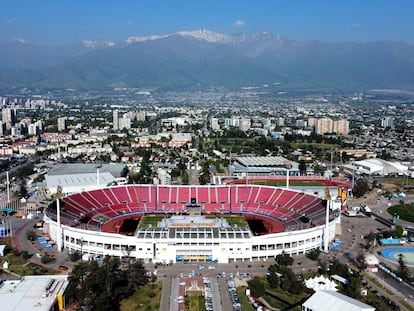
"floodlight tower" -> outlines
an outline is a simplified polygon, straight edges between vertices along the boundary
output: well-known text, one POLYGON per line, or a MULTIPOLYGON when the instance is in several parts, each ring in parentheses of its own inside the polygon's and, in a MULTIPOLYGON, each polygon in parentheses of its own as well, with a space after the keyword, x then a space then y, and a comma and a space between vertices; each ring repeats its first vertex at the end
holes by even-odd
POLYGON ((9 171, 7 171, 6 174, 6 179, 7 195, 7 203, 10 204, 10 184, 9 175, 9 171))
POLYGON ((58 228, 57 237, 57 244, 58 252, 61 252, 63 247, 63 240, 61 223, 60 210, 60 201, 62 197, 62 187, 59 185, 57 188, 56 196, 57 202, 56 200, 57 206, 57 224, 58 228))
POLYGON ((290 171, 292 167, 292 163, 288 160, 285 162, 286 172, 286 189, 289 189, 289 181, 290 171))

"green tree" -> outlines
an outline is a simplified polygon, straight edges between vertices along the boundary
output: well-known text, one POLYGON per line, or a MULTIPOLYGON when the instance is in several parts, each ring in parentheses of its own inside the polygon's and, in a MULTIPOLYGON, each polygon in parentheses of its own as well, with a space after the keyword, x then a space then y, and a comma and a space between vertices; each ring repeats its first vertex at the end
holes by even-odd
POLYGON ((255 297, 262 297, 265 293, 265 287, 263 282, 260 278, 256 277, 255 277, 247 282, 251 291, 251 294, 255 297))
POLYGON ((53 259, 54 258, 47 253, 46 253, 41 257, 41 261, 43 264, 47 264, 50 263, 53 259))
POLYGON ((316 261, 318 259, 321 252, 322 251, 318 248, 311 250, 305 255, 308 257, 308 258, 314 261, 316 261))
POLYGON ((408 268, 404 260, 404 256, 403 254, 399 254, 398 258, 398 262, 399 266, 398 268, 397 275, 403 279, 405 279, 409 277, 409 273, 408 268))
POLYGON ((369 190, 369 188, 367 180, 362 178, 358 178, 356 182, 352 191, 353 191, 353 195, 358 198, 364 196, 369 190))
POLYGON ((76 250, 76 251, 71 252, 69 255, 69 257, 70 261, 74 262, 79 260, 81 257, 81 256, 80 252, 76 250))
POLYGON ((270 287, 271 288, 279 288, 280 284, 280 279, 278 274, 278 270, 276 266, 274 265, 273 265, 269 267, 269 272, 267 276, 267 280, 270 287))
POLYGON ((293 264, 294 260, 290 255, 284 252, 282 252, 282 253, 276 256, 276 261, 279 265, 284 266, 291 266, 293 264))
POLYGON ((126 267, 121 267, 120 259, 108 256, 103 259, 101 265, 94 261, 88 262, 82 262, 75 266, 70 276, 71 286, 68 291, 68 295, 77 305, 82 306, 82 310, 93 311, 98 310, 106 311, 119 310, 121 301, 134 293, 136 288, 147 283, 146 272, 141 262, 135 262, 131 261, 126 267))
POLYGON ((306 164, 304 160, 301 160, 299 164, 299 170, 301 175, 306 175, 307 168, 306 164))

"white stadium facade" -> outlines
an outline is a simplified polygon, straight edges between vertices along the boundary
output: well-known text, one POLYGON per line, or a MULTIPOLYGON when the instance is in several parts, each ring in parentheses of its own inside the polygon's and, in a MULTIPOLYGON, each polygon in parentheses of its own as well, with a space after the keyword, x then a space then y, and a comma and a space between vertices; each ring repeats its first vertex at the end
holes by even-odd
POLYGON ((336 200, 323 200, 317 196, 300 191, 268 186, 228 184, 212 186, 123 185, 81 192, 66 196, 53 202, 45 209, 44 218, 45 223, 44 230, 57 245, 60 250, 79 251, 92 257, 99 256, 133 257, 141 259, 145 262, 160 263, 174 263, 180 261, 210 261, 224 263, 239 261, 259 261, 273 258, 283 252, 293 255, 305 253, 316 248, 327 250, 335 237, 335 227, 340 221, 341 202, 336 200), (144 215, 156 215, 159 220, 157 224, 138 225, 144 215), (231 221, 241 215, 246 220, 247 226, 241 226, 231 221))

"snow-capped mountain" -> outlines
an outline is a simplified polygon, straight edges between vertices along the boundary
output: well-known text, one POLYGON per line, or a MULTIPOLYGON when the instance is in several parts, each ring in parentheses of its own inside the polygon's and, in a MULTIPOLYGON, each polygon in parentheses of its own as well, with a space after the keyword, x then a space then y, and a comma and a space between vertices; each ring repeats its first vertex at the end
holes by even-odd
POLYGON ((277 80, 286 88, 290 85, 299 86, 363 90, 369 88, 399 88, 414 89, 414 46, 402 42, 340 43, 329 43, 317 41, 298 41, 268 32, 261 32, 250 34, 223 34, 201 29, 200 30, 182 31, 164 35, 132 36, 121 42, 87 40, 62 47, 40 47, 21 41, 0 42, 0 86, 31 86, 65 88, 103 88, 115 85, 129 87, 162 87, 171 88, 188 87, 193 85, 234 87, 269 84, 277 80))
POLYGON ((174 33, 163 35, 138 36, 132 36, 126 39, 124 43, 131 44, 129 43, 140 42, 151 41, 168 38, 176 36, 179 36, 201 40, 213 43, 229 43, 233 41, 231 35, 217 33, 204 29, 188 31, 179 31, 174 33))

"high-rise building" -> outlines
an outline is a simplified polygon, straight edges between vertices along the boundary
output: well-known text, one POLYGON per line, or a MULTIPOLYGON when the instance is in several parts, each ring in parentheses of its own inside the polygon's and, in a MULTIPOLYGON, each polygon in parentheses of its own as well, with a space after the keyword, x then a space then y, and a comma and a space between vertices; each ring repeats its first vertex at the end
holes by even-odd
POLYGON ((243 118, 239 120, 239 129, 242 131, 248 131, 251 127, 251 120, 246 118, 243 118))
POLYGON ((218 123, 218 118, 211 118, 210 121, 210 125, 212 130, 216 131, 220 129, 219 122, 218 123))
POLYGON ((28 129, 28 134, 31 135, 36 135, 37 133, 37 128, 36 123, 32 123, 34 124, 29 124, 28 129))
POLYGON ((127 117, 122 117, 124 118, 119 118, 118 121, 118 128, 119 130, 126 129, 130 129, 131 127, 131 119, 127 117))
POLYGON ((315 129, 316 134, 321 135, 328 133, 332 133, 333 131, 333 120, 329 118, 320 118, 322 119, 317 119, 317 121, 315 129))
POLYGON ((349 131, 349 121, 345 119, 341 119, 341 120, 334 121, 333 126, 333 132, 337 133, 335 134, 340 134, 346 136, 348 135, 349 131))
POLYGON ((388 127, 393 128, 394 126, 394 118, 389 116, 381 120, 381 126, 385 128, 388 127))
POLYGON ((316 127, 317 121, 319 119, 315 118, 311 117, 312 118, 308 118, 308 126, 311 127, 316 127))
POLYGON ((113 130, 119 130, 119 112, 118 110, 114 110, 113 113, 113 130))
POLYGON ((161 168, 159 168, 157 173, 158 177, 158 183, 161 185, 171 185, 171 175, 165 170, 161 168))
POLYGON ((15 109, 9 108, 3 108, 2 111, 2 121, 5 125, 5 130, 6 130, 5 134, 9 134, 12 127, 15 125, 16 121, 16 116, 15 109))
POLYGON ((280 117, 276 119, 276 126, 284 126, 285 124, 285 119, 281 117, 280 117))
POLYGON ((67 118, 65 117, 61 117, 57 119, 58 132, 59 131, 65 131, 66 129, 66 122, 67 118))
POLYGON ((16 120, 16 116, 15 109, 9 108, 3 108, 2 111, 2 121, 5 123, 10 123, 12 127, 15 124, 16 120))

